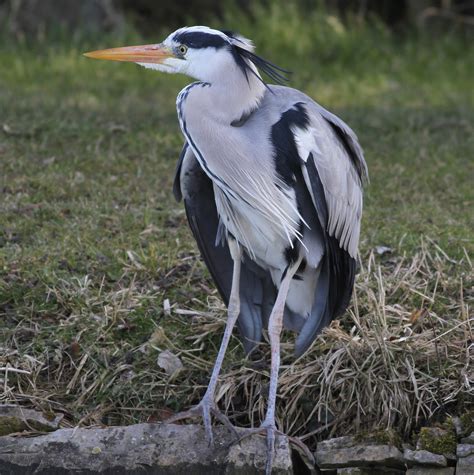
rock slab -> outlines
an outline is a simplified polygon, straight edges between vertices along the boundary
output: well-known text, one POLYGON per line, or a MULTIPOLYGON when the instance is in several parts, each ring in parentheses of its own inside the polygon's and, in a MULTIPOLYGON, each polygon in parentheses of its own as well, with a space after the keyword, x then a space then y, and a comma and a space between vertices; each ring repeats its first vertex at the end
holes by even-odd
POLYGON ((461 443, 466 444, 473 444, 474 446, 474 433, 473 431, 470 435, 462 439, 461 438, 461 443))
MULTIPOLYGON (((0 474, 5 475, 62 475, 74 473, 112 475, 130 475, 141 474, 165 475, 179 473, 202 475, 224 474, 229 475, 260 474, 265 467, 266 457, 266 447, 265 438, 257 435, 245 439, 239 444, 233 444, 236 437, 223 427, 216 427, 214 432, 215 446, 209 448, 202 426, 194 425, 151 424, 138 424, 124 427, 60 429, 49 434, 30 438, 4 436, 0 438, 0 474)), ((273 474, 293 474, 290 446, 287 437, 277 436, 273 474)))
POLYGON ((407 470, 406 475, 454 475, 455 472, 454 467, 445 467, 441 468, 437 467, 418 467, 407 470))
POLYGON ((458 459, 456 467, 456 475, 474 475, 474 444, 459 444, 457 447, 457 455, 458 459))
POLYGON ((415 450, 405 449, 403 455, 408 465, 424 465, 442 467, 447 467, 447 461, 445 456, 439 454, 435 454, 425 450, 415 450))
POLYGON ((318 467, 323 469, 332 468, 357 467, 366 466, 377 466, 391 468, 403 468, 405 461, 401 452, 398 448, 390 445, 380 444, 367 444, 356 441, 353 437, 340 437, 319 443, 317 447, 316 458, 318 467))
POLYGON ((337 469, 337 475, 405 475, 405 470, 392 468, 377 467, 348 467, 344 468, 337 469))
POLYGON ((474 456, 467 456, 469 457, 462 458, 458 460, 456 467, 456 475, 470 475, 474 474, 474 456))

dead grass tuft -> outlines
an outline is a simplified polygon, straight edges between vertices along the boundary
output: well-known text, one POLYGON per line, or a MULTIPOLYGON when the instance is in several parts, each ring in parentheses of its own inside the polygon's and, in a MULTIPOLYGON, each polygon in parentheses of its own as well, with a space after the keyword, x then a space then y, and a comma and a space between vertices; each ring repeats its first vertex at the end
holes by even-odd
MULTIPOLYGON (((470 313, 469 300, 472 296, 472 266, 468 256, 456 262, 431 240, 423 239, 417 252, 411 256, 379 256, 372 251, 362 262, 352 306, 346 314, 327 328, 304 356, 295 361, 292 355, 293 336, 285 333, 279 386, 278 417, 280 427, 290 434, 299 435, 311 442, 319 438, 373 430, 394 429, 404 437, 429 420, 472 407, 474 402, 473 337, 474 318, 470 313)), ((179 308, 172 302, 166 302, 157 318, 138 311, 151 302, 162 299, 159 289, 146 281, 139 282, 132 268, 112 287, 86 279, 61 282, 47 293, 62 308, 63 318, 56 322, 25 318, 10 332, 0 357, 1 402, 12 402, 65 414, 64 425, 119 424, 163 419, 172 412, 197 402, 204 391, 218 347, 225 320, 225 311, 213 290, 205 301, 192 300, 188 308, 179 308), (166 349, 181 361, 184 368, 167 372, 157 364, 157 356, 166 349)), ((218 401, 237 424, 256 425, 264 416, 267 391, 269 352, 265 342, 251 359, 245 359, 239 341, 235 337, 228 352, 218 391, 218 401)), ((190 265, 191 275, 197 266, 190 265)))
MULTIPOLYGON (((410 258, 406 256, 380 261, 372 251, 362 268, 358 277, 352 307, 346 315, 326 329, 305 355, 295 362, 291 359, 291 344, 286 345, 280 379, 278 416, 280 424, 288 433, 302 435, 305 439, 318 434, 333 436, 363 431, 393 428, 406 437, 416 427, 438 414, 459 410, 461 405, 474 403, 473 336, 474 318, 469 313, 466 291, 472 283, 471 263, 467 258, 460 262, 453 261, 431 240, 422 240, 420 251, 410 258)), ((258 370, 246 367, 226 375, 224 385, 228 389, 221 394, 227 407, 233 408, 233 401, 237 394, 244 394, 248 416, 253 422, 263 417, 265 404, 261 396, 267 377, 258 370)))

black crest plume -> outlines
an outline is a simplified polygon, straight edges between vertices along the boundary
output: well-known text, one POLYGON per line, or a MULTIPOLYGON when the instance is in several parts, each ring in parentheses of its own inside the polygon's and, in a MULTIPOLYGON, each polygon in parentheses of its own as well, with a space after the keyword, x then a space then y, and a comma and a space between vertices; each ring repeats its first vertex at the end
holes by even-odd
POLYGON ((222 32, 232 39, 231 46, 232 53, 238 65, 242 70, 248 82, 248 74, 249 72, 254 75, 266 85, 264 81, 260 78, 250 66, 248 61, 252 62, 259 70, 263 72, 274 81, 279 84, 283 84, 290 80, 286 75, 292 73, 272 63, 257 55, 243 46, 238 44, 246 45, 239 35, 231 31, 224 31, 222 32))

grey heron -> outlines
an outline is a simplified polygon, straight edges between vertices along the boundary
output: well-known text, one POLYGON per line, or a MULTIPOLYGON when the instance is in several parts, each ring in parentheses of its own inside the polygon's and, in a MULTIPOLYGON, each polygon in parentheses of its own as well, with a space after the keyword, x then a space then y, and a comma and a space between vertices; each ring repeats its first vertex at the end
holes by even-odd
POLYGON ((115 48, 85 53, 92 58, 134 62, 145 67, 168 73, 182 73, 197 80, 183 89, 177 97, 177 112, 185 143, 178 162, 173 192, 178 200, 183 199, 189 224, 205 262, 229 311, 223 338, 206 392, 197 406, 176 416, 172 420, 197 415, 202 416, 207 437, 212 442, 211 414, 225 423, 226 418, 219 412, 215 400, 216 385, 233 327, 237 323, 245 350, 249 353, 262 338, 262 328, 267 326, 271 349, 270 383, 266 416, 260 428, 267 436, 267 473, 271 472, 276 428, 275 413, 280 356, 280 337, 283 326, 298 333, 294 352, 298 356, 306 351, 320 331, 347 308, 353 289, 363 201, 363 185, 367 177, 367 167, 356 135, 343 121, 298 90, 283 86, 286 71, 255 54, 252 42, 236 33, 199 26, 182 28, 172 33, 160 44, 115 48), (280 84, 270 85, 263 81, 261 71, 280 84))

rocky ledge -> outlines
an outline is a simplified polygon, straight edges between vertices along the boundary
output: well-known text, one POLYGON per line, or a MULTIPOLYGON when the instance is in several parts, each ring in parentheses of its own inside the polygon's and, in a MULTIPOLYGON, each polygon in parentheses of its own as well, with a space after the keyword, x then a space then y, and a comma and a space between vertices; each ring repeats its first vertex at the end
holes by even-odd
MULTIPOLYGON (((266 459, 266 446, 264 437, 254 435, 236 443, 235 435, 223 427, 215 427, 215 446, 209 448, 201 425, 139 424, 123 427, 104 427, 59 429, 61 418, 14 406, 0 406, 0 475, 60 475, 73 473, 114 475, 127 474, 256 474, 263 473, 266 459), (38 435, 39 431, 52 431, 45 434, 38 435)), ((315 455, 317 466, 310 467, 291 450, 287 437, 277 436, 273 474, 378 475, 454 475, 474 475, 474 420, 463 428, 455 423, 448 428, 439 427, 423 428, 414 447, 403 442, 386 430, 376 434, 341 437, 319 442, 315 455)))
POLYGON ((472 434, 462 439, 458 445, 454 444, 454 452, 436 453, 426 450, 420 440, 414 448, 406 444, 400 444, 388 441, 363 440, 359 437, 347 436, 328 440, 318 444, 316 455, 316 462, 322 474, 331 475, 425 475, 474 475, 474 432, 472 434))
MULTIPOLYGON (((203 428, 197 425, 145 424, 138 424, 124 427, 61 429, 36 437, 18 437, 6 436, 0 437, 0 473, 4 475, 55 474, 83 473, 92 474, 175 474, 179 473, 198 474, 257 474, 262 472, 265 462, 265 439, 257 435, 243 440, 239 444, 235 444, 235 438, 225 427, 217 427, 215 431, 216 445, 210 448, 205 438, 203 428)), ((289 474, 293 473, 291 455, 286 437, 277 437, 274 473, 289 474)))

